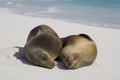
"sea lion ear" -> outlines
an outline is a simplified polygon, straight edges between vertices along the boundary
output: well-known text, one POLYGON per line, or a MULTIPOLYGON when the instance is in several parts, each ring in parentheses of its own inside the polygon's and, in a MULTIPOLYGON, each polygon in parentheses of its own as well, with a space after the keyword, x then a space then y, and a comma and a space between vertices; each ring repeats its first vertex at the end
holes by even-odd
POLYGON ((87 39, 91 41, 93 41, 89 35, 85 34, 79 34, 79 36, 85 37, 87 39))

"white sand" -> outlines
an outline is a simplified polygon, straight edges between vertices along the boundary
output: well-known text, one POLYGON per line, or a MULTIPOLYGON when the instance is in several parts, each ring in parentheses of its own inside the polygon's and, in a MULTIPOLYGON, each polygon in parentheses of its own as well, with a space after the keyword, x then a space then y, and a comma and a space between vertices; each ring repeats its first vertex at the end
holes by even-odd
POLYGON ((59 20, 43 18, 32 17, 15 14, 6 9, 1 8, 0 11, 0 80, 120 80, 120 30, 109 29, 103 28, 98 28, 93 26, 89 26, 85 25, 72 23, 66 22, 59 20), (68 36, 69 35, 76 34, 85 33, 91 36, 96 43, 98 48, 98 54, 96 59, 94 63, 90 66, 81 68, 74 70, 67 70, 59 63, 52 69, 48 69, 28 64, 21 56, 22 48, 19 47, 23 47, 26 41, 26 39, 31 29, 41 24, 46 24, 50 26, 57 32, 60 37, 68 36))

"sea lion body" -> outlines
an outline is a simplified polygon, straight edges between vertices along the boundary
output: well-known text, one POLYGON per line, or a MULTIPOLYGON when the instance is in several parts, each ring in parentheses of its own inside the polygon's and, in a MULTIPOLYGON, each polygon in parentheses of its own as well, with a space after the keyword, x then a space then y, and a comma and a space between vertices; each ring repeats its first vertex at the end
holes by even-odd
POLYGON ((95 43, 88 35, 84 34, 81 34, 77 35, 73 35, 63 38, 62 39, 63 43, 63 47, 61 51, 60 56, 59 56, 61 60, 62 60, 66 67, 70 69, 74 69, 85 66, 92 64, 96 57, 97 53, 97 48, 95 43))
POLYGON ((58 36, 55 31, 52 30, 49 26, 45 25, 42 25, 38 26, 31 30, 30 34, 28 36, 27 41, 24 47, 23 54, 27 59, 29 61, 36 65, 48 68, 53 68, 55 65, 54 60, 58 57, 60 50, 62 46, 62 42, 58 36))

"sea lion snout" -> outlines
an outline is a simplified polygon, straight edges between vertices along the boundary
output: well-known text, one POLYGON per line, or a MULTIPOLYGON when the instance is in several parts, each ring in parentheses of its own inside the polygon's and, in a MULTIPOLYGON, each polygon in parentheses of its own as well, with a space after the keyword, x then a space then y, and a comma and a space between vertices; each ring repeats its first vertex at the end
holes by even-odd
POLYGON ((64 63, 66 67, 70 69, 74 69, 76 65, 77 66, 78 65, 77 62, 77 60, 75 56, 73 55, 69 55, 64 57, 65 58, 64 63))
POLYGON ((55 62, 53 61, 48 61, 50 62, 46 63, 46 67, 50 69, 53 69, 51 68, 55 67, 55 62))
POLYGON ((72 66, 73 60, 74 60, 73 57, 68 56, 66 59, 66 63, 67 62, 66 64, 69 66, 72 66))

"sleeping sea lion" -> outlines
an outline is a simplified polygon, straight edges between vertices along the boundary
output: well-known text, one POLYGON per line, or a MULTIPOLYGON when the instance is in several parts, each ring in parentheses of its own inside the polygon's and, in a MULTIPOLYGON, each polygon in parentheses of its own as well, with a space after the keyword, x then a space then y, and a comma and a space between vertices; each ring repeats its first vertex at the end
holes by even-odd
POLYGON ((32 29, 28 36, 27 41, 25 45, 23 50, 23 54, 27 60, 36 65, 43 67, 50 68, 50 69, 54 67, 55 66, 55 62, 54 61, 58 56, 62 46, 62 42, 57 34, 53 29, 46 25, 40 25, 32 29))
POLYGON ((71 35, 67 37, 61 39, 63 42, 63 47, 59 56, 61 60, 65 65, 68 69, 75 69, 80 67, 87 66, 91 64, 92 64, 95 59, 97 54, 97 50, 96 43, 86 34, 81 34, 77 35, 71 35))

